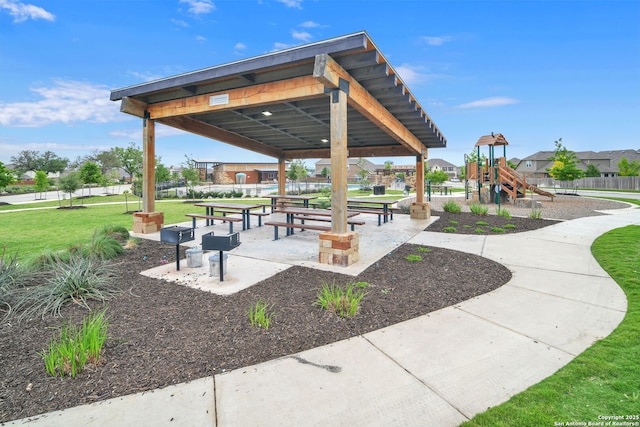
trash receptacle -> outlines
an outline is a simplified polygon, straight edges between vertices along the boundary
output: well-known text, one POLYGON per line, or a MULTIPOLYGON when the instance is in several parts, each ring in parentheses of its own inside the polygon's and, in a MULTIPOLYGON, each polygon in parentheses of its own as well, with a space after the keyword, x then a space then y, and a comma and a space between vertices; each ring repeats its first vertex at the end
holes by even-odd
POLYGON ((374 185, 373 188, 373 194, 376 195, 385 195, 385 186, 383 185, 374 185))
MULTIPOLYGON (((209 261, 210 275, 212 277, 220 277, 220 254, 214 254, 209 257, 209 261)), ((223 270, 223 274, 227 274, 227 264, 228 254, 223 253, 223 262, 222 266, 223 270)))
POLYGON ((187 268, 197 268, 202 267, 203 255, 203 250, 197 247, 193 247, 195 248, 190 248, 186 250, 187 268))

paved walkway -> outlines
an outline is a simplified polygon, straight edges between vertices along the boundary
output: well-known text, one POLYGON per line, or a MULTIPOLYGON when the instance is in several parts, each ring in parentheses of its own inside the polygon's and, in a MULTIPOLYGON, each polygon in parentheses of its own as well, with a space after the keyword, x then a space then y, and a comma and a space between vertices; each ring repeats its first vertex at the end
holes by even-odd
POLYGON ((365 335, 260 364, 175 386, 78 407, 13 422, 7 425, 66 426, 309 426, 317 425, 372 426, 409 425, 455 426, 492 406, 499 404, 555 372, 597 340, 607 336, 625 316, 627 302, 624 293, 593 259, 589 249, 594 239, 608 230, 640 222, 640 209, 611 210, 610 215, 577 219, 530 232, 499 236, 474 236, 421 232, 409 242, 461 250, 487 257, 502 263, 513 271, 513 280, 497 290, 451 307, 365 335))

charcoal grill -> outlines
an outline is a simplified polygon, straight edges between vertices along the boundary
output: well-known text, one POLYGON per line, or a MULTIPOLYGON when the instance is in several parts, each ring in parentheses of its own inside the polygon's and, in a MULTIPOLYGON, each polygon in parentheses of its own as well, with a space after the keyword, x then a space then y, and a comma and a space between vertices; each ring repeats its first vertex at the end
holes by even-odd
POLYGON ((231 250, 240 245, 239 233, 237 232, 225 235, 215 236, 213 231, 202 235, 202 250, 215 250, 219 251, 219 272, 220 281, 223 282, 223 252, 231 250))
POLYGON ((160 229, 160 233, 161 241, 167 243, 174 244, 176 247, 176 267, 179 272, 180 269, 180 260, 179 247, 181 243, 183 243, 194 240, 194 230, 193 228, 177 226, 171 226, 160 229))

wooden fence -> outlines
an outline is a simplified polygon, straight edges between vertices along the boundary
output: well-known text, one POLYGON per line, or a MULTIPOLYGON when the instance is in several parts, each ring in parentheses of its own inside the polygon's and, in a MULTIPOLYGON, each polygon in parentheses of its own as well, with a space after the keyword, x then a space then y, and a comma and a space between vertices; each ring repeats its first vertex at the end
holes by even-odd
POLYGON ((562 182, 556 181, 551 178, 527 178, 528 183, 542 187, 555 188, 553 187, 569 188, 600 189, 623 190, 633 190, 640 191, 640 177, 636 176, 630 176, 628 177, 594 177, 578 179, 572 182, 562 182))

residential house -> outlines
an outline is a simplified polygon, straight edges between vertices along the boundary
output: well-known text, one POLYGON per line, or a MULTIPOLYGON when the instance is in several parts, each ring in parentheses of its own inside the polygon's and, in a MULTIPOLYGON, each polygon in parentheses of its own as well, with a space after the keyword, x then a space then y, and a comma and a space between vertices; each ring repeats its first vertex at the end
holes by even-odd
POLYGON ((441 159, 427 159, 427 171, 432 172, 440 170, 445 172, 449 175, 449 179, 458 178, 460 174, 460 168, 452 164, 445 160, 441 159))
POLYGON ((199 170, 202 181, 210 181, 216 184, 229 184, 233 183, 242 184, 250 184, 268 182, 273 182, 277 179, 278 163, 229 163, 213 161, 199 160, 195 160, 195 167, 199 170))
MULTIPOLYGON (((585 172, 589 164, 594 164, 600 172, 602 177, 612 177, 619 176, 619 171, 618 164, 623 157, 630 162, 636 160, 640 162, 640 150, 627 149, 625 150, 609 150, 597 152, 591 151, 574 152, 578 161, 577 167, 585 172)), ((530 156, 526 157, 518 162, 516 170, 527 177, 536 178, 550 178, 548 171, 553 165, 553 161, 549 160, 554 154, 554 151, 540 151, 530 156)))
MULTIPOLYGON (((365 179, 369 180, 371 176, 375 174, 376 170, 383 168, 383 165, 377 165, 367 159, 361 158, 348 158, 347 169, 347 180, 360 180, 360 171, 365 170, 369 173, 365 179)), ((329 176, 331 175, 331 159, 320 159, 315 164, 315 176, 321 176, 325 169, 329 176)))

